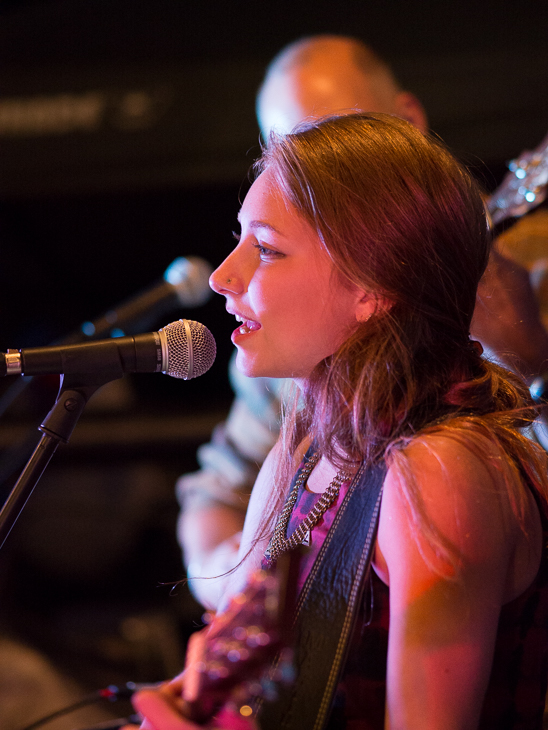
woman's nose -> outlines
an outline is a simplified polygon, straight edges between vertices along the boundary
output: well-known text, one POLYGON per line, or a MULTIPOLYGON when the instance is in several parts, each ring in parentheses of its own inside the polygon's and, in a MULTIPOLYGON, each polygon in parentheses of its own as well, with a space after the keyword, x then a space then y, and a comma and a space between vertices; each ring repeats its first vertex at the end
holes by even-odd
POLYGON ((254 250, 247 244, 241 240, 239 243, 212 274, 209 281, 211 288, 217 293, 222 295, 237 294, 239 295, 245 293, 255 273, 257 265, 256 258, 253 254, 254 250))
POLYGON ((233 293, 236 288, 236 278, 234 274, 231 275, 229 271, 228 261, 230 257, 228 257, 211 275, 209 279, 209 285, 216 293, 220 294, 233 293))

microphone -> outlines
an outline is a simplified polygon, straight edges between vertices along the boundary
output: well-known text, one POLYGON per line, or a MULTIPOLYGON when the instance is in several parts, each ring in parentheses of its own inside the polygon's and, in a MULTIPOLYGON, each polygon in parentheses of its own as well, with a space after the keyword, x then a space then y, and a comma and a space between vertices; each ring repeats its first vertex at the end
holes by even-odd
POLYGON ((190 256, 176 258, 166 270, 161 280, 149 288, 130 298, 107 312, 96 320, 84 322, 78 330, 63 338, 60 344, 71 344, 93 339, 112 336, 116 337, 134 333, 148 326, 153 320, 181 307, 195 307, 204 304, 212 294, 209 284, 209 277, 213 269, 207 261, 198 257, 190 256))
POLYGON ((157 332, 72 344, 11 350, 0 354, 0 375, 96 374, 102 378, 106 376, 116 379, 127 373, 145 373, 162 372, 173 377, 188 380, 203 374, 213 365, 216 354, 216 344, 212 334, 202 323, 184 319, 170 323, 157 332))

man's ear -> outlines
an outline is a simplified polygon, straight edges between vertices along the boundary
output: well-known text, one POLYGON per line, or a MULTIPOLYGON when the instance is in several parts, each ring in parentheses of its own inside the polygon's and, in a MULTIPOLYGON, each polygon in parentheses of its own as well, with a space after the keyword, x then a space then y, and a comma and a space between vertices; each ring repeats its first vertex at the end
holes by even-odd
POLYGON ((395 100, 395 114, 408 121, 418 128, 421 132, 426 133, 428 130, 428 121, 426 113, 420 101, 411 92, 403 91, 397 94, 395 100))

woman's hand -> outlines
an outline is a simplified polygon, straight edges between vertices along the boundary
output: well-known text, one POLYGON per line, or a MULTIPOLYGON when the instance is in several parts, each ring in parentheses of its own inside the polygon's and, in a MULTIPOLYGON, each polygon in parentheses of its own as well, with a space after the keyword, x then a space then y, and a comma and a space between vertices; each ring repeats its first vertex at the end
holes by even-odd
POLYGON ((136 693, 132 699, 133 706, 141 715, 143 719, 140 730, 195 730, 198 726, 186 719, 183 714, 184 705, 181 697, 181 693, 176 691, 176 680, 172 683, 166 683, 155 689, 147 689, 136 693))
MULTIPOLYGON (((181 698, 182 683, 180 677, 157 688, 142 690, 134 695, 132 701, 135 708, 143 718, 140 730, 204 730, 208 727, 212 730, 256 730, 256 726, 253 720, 242 716, 236 709, 226 706, 206 725, 198 725, 185 718, 185 702, 181 698)), ((136 730, 136 726, 131 725, 121 730, 136 730)))

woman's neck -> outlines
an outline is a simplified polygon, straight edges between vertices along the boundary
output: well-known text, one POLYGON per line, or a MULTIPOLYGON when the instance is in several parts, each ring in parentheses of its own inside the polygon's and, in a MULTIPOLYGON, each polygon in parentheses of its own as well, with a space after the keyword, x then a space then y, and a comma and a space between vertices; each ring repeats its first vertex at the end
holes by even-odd
POLYGON ((326 457, 322 456, 320 460, 311 473, 307 481, 306 486, 309 491, 316 493, 324 493, 337 474, 338 470, 335 466, 328 461, 326 457))

